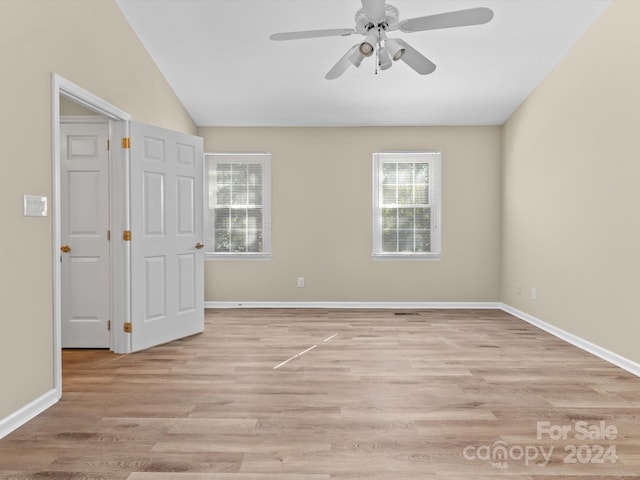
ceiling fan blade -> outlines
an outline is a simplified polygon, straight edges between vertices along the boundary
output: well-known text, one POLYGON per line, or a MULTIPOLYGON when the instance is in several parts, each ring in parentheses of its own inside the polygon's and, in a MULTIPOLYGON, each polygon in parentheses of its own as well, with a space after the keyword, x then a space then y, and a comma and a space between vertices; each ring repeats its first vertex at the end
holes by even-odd
POLYGON ((329 80, 337 79, 339 77, 353 64, 349 57, 358 49, 359 45, 360 44, 356 44, 339 60, 325 76, 326 79, 329 80))
POLYGON ((386 5, 385 0, 362 0, 362 5, 365 13, 367 17, 371 20, 375 22, 379 22, 383 20, 385 16, 386 9, 386 5))
POLYGON ((401 44, 405 50, 405 52, 400 59, 403 61, 418 73, 422 75, 426 75, 431 73, 436 70, 436 65, 403 40, 397 38, 397 42, 401 44))
POLYGON ((317 30, 301 31, 277 33, 270 36, 270 39, 276 41, 290 40, 325 37, 340 36, 348 36, 356 32, 352 29, 326 29, 324 30, 317 30))
POLYGON ((490 21, 494 15, 491 9, 483 7, 457 11, 409 19, 399 22, 399 29, 405 33, 448 28, 483 24, 490 21))

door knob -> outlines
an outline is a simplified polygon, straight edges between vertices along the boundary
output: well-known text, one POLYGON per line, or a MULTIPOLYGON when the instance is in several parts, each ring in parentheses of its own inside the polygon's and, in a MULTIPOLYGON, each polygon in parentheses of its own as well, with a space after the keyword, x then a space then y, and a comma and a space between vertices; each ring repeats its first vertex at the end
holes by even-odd
POLYGON ((71 250, 70 246, 65 244, 66 245, 62 245, 60 249, 62 250, 60 251, 67 253, 71 251, 71 250))
POLYGON ((204 246, 205 245, 200 242, 198 242, 195 247, 197 249, 202 249, 204 246))

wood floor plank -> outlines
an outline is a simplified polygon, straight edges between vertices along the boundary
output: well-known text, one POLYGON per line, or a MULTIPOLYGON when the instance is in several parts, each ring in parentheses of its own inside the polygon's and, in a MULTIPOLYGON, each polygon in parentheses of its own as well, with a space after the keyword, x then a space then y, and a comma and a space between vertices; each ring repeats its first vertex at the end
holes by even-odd
POLYGON ((100 350, 64 350, 63 355, 63 398, 59 403, 0 441, 0 479, 229 480, 519 479, 640 478, 640 379, 499 310, 414 310, 240 309, 207 311, 205 333, 135 354, 119 356, 100 350), (602 422, 617 429, 614 436, 583 439, 575 438, 581 425, 598 429, 602 422), (616 457, 594 462, 599 447, 615 447, 616 457), (554 438, 548 428, 568 428, 566 438, 554 438), (572 445, 582 456, 570 456, 572 445))
POLYGON ((231 478, 235 480, 331 480, 331 476, 312 474, 305 475, 295 474, 290 475, 274 474, 235 474, 233 478, 226 474, 208 474, 188 473, 184 474, 166 473, 132 473, 127 480, 227 480, 231 478))

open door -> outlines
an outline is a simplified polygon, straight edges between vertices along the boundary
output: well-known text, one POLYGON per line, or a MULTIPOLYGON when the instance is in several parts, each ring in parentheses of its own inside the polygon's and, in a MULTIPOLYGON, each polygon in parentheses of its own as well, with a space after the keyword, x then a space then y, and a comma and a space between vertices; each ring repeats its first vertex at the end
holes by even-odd
POLYGON ((204 331, 204 261, 203 238, 203 145, 202 138, 132 122, 130 128, 130 150, 131 174, 130 178, 131 240, 131 351, 137 351, 204 331))

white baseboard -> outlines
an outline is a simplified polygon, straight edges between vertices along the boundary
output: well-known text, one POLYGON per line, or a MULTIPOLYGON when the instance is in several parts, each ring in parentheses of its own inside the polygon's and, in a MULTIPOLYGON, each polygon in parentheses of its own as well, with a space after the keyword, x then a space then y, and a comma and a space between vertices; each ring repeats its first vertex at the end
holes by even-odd
POLYGON ((229 302, 207 301, 204 308, 220 309, 243 308, 304 308, 335 309, 502 309, 502 304, 498 302, 254 302, 256 301, 244 302, 240 301, 234 302, 229 302))
POLYGON ((52 389, 38 398, 18 410, 7 417, 0 420, 0 439, 4 437, 29 421, 59 401, 59 395, 56 389, 52 389))
POLYGON ((539 319, 503 303, 500 308, 504 311, 541 329, 560 339, 577 347, 602 359, 636 376, 640 377, 640 364, 633 361, 566 331, 545 322, 539 319))

